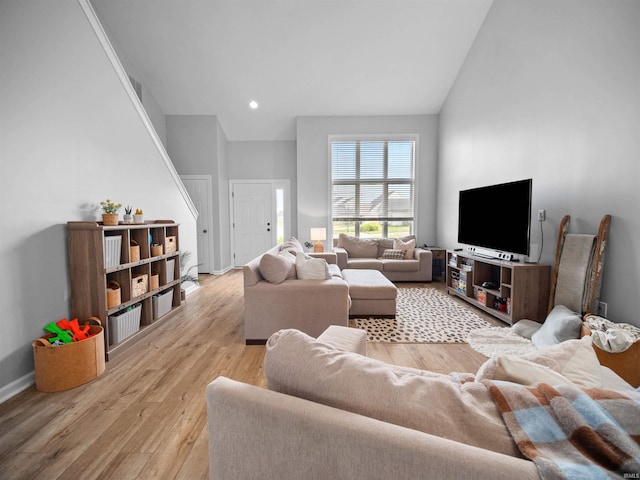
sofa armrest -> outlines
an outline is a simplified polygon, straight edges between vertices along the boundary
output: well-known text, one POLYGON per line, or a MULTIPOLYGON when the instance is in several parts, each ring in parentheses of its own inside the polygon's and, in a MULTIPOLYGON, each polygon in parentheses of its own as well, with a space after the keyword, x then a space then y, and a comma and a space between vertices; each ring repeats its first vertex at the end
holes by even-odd
POLYGON ((368 479, 411 478, 426 478, 452 479, 468 478, 494 480, 499 479, 539 479, 534 462, 485 450, 294 397, 245 384, 223 377, 219 377, 206 388, 209 447, 209 474, 211 479, 224 480, 228 479, 297 480, 301 478, 368 479))
POLYGON ((347 268, 348 264, 348 254, 347 250, 341 247, 340 247, 335 246, 333 250, 337 257, 337 263, 341 271, 347 268))
POLYGON ((328 264, 336 264, 337 262, 337 256, 335 252, 311 252, 307 254, 314 258, 322 258, 326 260, 328 264))

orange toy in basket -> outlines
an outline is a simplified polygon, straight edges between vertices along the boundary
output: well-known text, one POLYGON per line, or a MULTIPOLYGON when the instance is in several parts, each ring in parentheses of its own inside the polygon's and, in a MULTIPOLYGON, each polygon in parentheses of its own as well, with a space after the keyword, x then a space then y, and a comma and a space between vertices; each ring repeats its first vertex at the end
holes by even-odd
POLYGON ((55 324, 63 330, 68 330, 72 332, 72 338, 74 342, 75 342, 89 338, 93 334, 89 333, 90 328, 87 323, 84 328, 80 328, 77 318, 67 322, 67 318, 63 318, 55 324))

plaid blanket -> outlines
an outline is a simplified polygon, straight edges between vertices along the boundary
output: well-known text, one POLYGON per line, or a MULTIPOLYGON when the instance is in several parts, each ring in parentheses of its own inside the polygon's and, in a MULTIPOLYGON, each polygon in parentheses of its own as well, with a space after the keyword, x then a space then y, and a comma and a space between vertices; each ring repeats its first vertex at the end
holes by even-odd
POLYGON ((553 387, 543 383, 527 386, 501 381, 486 381, 507 426, 523 455, 534 462, 542 479, 565 479, 640 478, 640 392, 596 389, 581 389, 575 386, 561 385, 553 387))

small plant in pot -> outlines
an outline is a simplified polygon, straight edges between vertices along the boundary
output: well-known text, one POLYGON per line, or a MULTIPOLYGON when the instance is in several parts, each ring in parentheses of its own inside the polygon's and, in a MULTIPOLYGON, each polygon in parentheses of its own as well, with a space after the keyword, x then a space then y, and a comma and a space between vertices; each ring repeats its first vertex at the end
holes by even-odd
POLYGON ((134 223, 139 224, 145 223, 144 222, 143 215, 143 211, 140 209, 136 209, 135 213, 134 214, 134 223))
POLYGON ((108 226, 111 225, 118 225, 118 209, 122 208, 122 204, 117 204, 113 202, 109 199, 105 201, 101 201, 100 204, 103 211, 102 217, 103 219, 103 224, 108 226))
POLYGON ((123 219, 123 223, 128 224, 134 223, 133 222, 133 216, 131 213, 133 208, 129 205, 128 204, 125 208, 125 213, 123 219))

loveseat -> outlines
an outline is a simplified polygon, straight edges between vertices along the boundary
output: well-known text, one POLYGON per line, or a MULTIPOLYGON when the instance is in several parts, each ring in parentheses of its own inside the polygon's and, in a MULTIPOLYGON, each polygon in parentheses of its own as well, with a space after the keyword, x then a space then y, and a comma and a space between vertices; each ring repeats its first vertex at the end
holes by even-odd
MULTIPOLYGON (((538 479, 540 466, 524 457, 505 422, 486 382, 505 382, 526 389, 539 382, 553 382, 557 389, 593 388, 599 394, 612 388, 621 406, 623 395, 632 397, 619 423, 637 429, 640 394, 609 370, 599 365, 589 341, 572 340, 525 357, 500 357, 489 359, 475 375, 454 374, 446 375, 386 364, 340 346, 312 338, 294 330, 283 330, 269 338, 264 364, 268 390, 221 377, 215 379, 207 388, 210 479, 352 479, 427 478, 450 479, 538 479)), ((637 475, 637 458, 633 453, 624 470, 637 475)), ((582 468, 580 478, 594 478, 588 461, 582 468)))
POLYGON ((295 253, 303 249, 295 238, 272 248, 243 266, 244 294, 244 320, 245 340, 247 344, 263 344, 273 333, 285 328, 296 328, 316 338, 330 325, 341 325, 345 327, 348 323, 350 303, 348 285, 343 278, 336 264, 336 257, 334 253, 314 254, 327 264, 328 273, 326 279, 315 279, 299 278, 296 270, 295 253))
POLYGON ((341 233, 334 241, 333 251, 337 254, 337 263, 341 270, 348 269, 363 269, 378 270, 391 281, 401 281, 430 282, 432 278, 432 251, 416 247, 416 238, 412 235, 396 239, 373 239, 356 237, 341 233))

